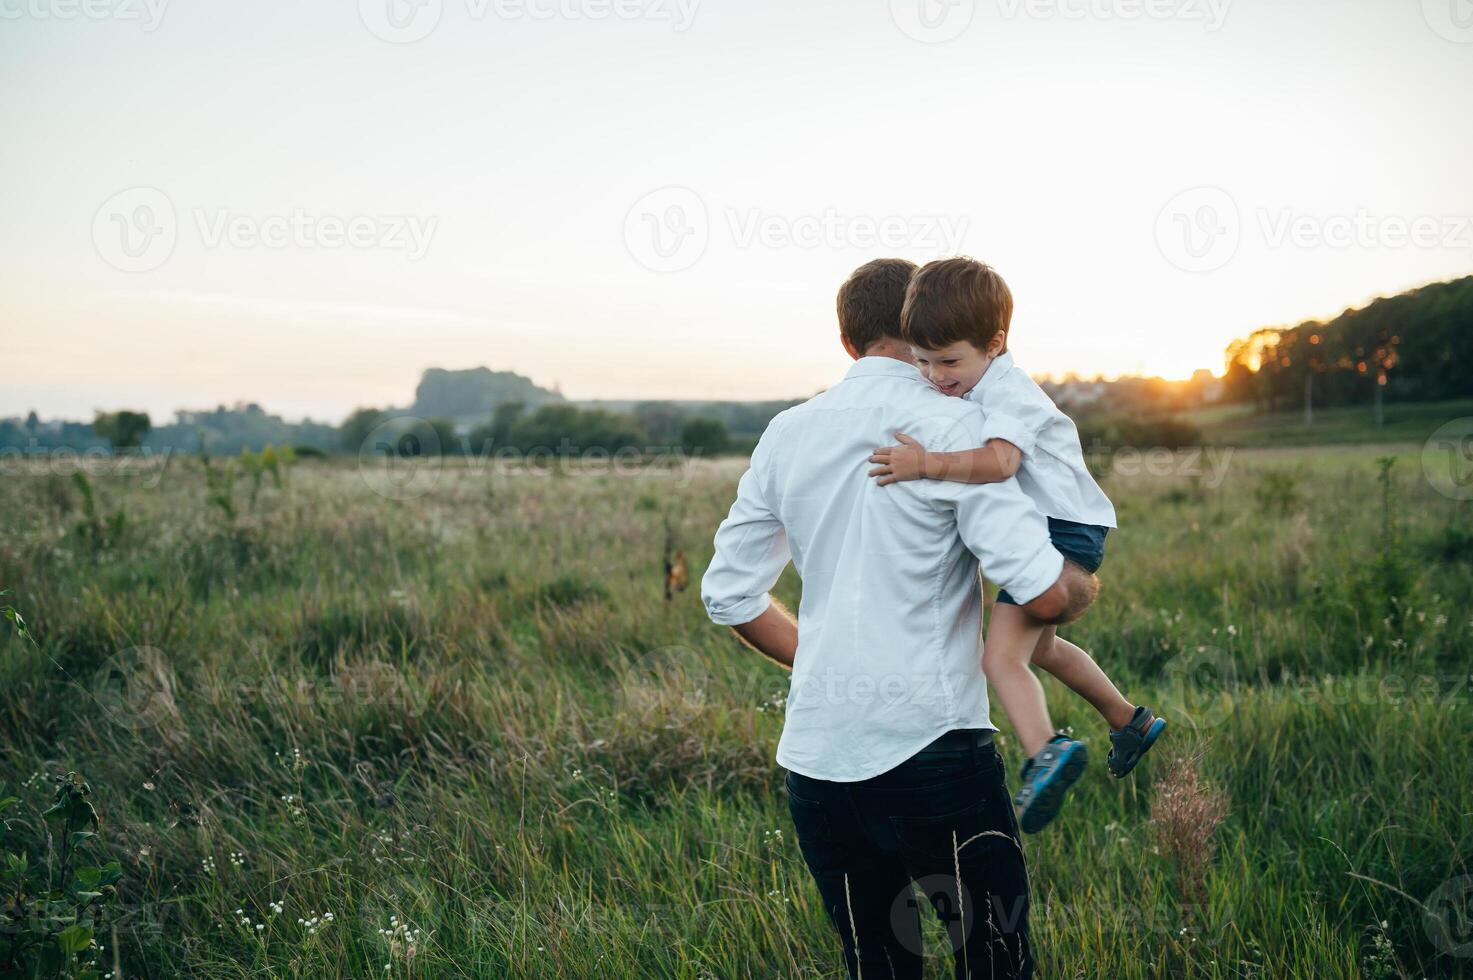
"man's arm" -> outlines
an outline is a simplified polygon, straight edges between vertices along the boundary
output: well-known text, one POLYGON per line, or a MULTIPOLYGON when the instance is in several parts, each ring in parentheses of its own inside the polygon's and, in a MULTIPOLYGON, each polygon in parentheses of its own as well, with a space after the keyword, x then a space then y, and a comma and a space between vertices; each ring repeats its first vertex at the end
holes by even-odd
POLYGON ((737 636, 750 647, 788 671, 792 671, 798 640, 797 622, 779 600, 772 598, 770 605, 758 618, 750 622, 731 627, 737 636))
POLYGON ((769 463, 768 433, 764 433, 738 486, 737 500, 715 533, 715 554, 701 581, 702 600, 712 622, 731 627, 744 642, 778 664, 791 669, 797 645, 797 627, 789 612, 769 594, 791 557, 785 530, 765 498, 759 473, 769 463))
POLYGON ((1050 625, 1064 625, 1079 619, 1094 601, 1098 593, 1098 578, 1072 562, 1066 560, 1060 577, 1046 592, 1023 606, 1023 610, 1035 619, 1050 625))

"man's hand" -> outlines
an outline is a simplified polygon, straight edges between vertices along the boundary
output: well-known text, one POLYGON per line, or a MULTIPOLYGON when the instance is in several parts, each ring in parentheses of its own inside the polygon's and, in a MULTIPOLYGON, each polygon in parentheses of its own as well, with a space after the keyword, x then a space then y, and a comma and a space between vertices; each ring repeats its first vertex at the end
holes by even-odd
POLYGON ((1098 593, 1098 578, 1072 562, 1066 560, 1061 576, 1049 590, 1022 607, 1024 611, 1037 620, 1052 625, 1063 625, 1079 619, 1093 602, 1098 593))
POLYGON ((896 432, 895 436, 902 444, 876 449, 869 458, 870 462, 880 464, 867 475, 880 478, 878 484, 884 486, 895 482, 919 479, 927 475, 927 451, 920 443, 903 433, 896 432))

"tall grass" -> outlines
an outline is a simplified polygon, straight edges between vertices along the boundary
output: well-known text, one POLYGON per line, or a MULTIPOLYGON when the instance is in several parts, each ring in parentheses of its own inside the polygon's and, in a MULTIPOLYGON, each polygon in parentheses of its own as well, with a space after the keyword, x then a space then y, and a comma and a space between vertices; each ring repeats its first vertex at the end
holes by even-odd
MULTIPOLYGON (((666 594, 669 554, 682 550, 697 582, 744 463, 626 472, 445 469, 422 496, 398 502, 376 495, 348 462, 304 462, 231 515, 212 504, 205 474, 177 460, 154 486, 130 474, 91 478, 92 513, 126 514, 101 538, 57 481, 8 469, 0 479, 0 580, 37 640, 0 640, 0 794, 22 797, 7 849, 44 846, 36 814, 49 801, 37 773, 82 772, 104 821, 100 847, 122 863, 121 913, 99 959, 129 977, 842 977, 837 942, 797 850, 774 757, 786 677, 707 621, 693 588, 666 594)), ((1473 976, 1450 905, 1473 862, 1473 722, 1467 673, 1473 648, 1473 571, 1457 537, 1469 514, 1419 481, 1415 457, 1392 469, 1383 495, 1373 452, 1237 453, 1220 487, 1189 474, 1107 480, 1120 511, 1098 607, 1070 631, 1134 696, 1174 722, 1163 748, 1125 782, 1090 771, 1058 822, 1025 844, 1035 887, 1035 939, 1044 978, 1473 976), (1388 498, 1398 534, 1381 533, 1388 498)), ((1088 708, 1049 681, 1056 720, 1105 751, 1105 733, 1088 708)), ((929 977, 950 976, 945 934, 931 922, 929 977)), ((800 584, 790 570, 777 591, 795 606, 800 584)), ((1021 760, 1000 717, 1012 772, 1021 760)))

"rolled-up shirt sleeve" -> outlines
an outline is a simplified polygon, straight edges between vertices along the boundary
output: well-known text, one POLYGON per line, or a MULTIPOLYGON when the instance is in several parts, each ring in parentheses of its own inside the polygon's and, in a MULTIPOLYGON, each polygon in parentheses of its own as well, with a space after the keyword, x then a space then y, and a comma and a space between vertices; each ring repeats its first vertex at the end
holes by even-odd
POLYGON ((736 500, 715 533, 715 554, 702 579, 701 594, 709 618, 716 624, 730 626, 741 625, 757 619, 771 604, 770 592, 791 558, 786 531, 764 497, 760 468, 767 463, 768 453, 760 441, 748 469, 740 479, 736 500))
MULTIPOLYGON (((918 481, 927 491, 934 505, 953 509, 958 532, 965 546, 979 559, 984 576, 1007 591, 1023 606, 1050 589, 1063 573, 1064 558, 1051 543, 1046 518, 1021 489, 1015 477, 998 483, 972 484, 950 481, 918 481)), ((980 420, 976 419, 950 426, 935 439, 937 451, 956 451, 980 445, 980 420)))

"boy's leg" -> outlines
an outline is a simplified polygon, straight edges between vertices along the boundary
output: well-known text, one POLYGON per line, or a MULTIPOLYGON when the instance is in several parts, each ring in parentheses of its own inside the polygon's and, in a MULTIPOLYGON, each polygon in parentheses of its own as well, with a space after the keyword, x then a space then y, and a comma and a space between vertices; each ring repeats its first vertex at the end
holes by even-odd
POLYGON ((1028 666, 1046 628, 1015 605, 997 602, 994 606, 983 652, 983 668, 1029 757, 1036 756, 1055 733, 1049 714, 1043 688, 1028 666))
POLYGON ((1121 729, 1131 721, 1136 708, 1123 695, 1088 653, 1069 641, 1056 636, 1056 628, 1050 626, 1045 629, 1033 653, 1032 663, 1049 673, 1090 703, 1115 731, 1121 729))

